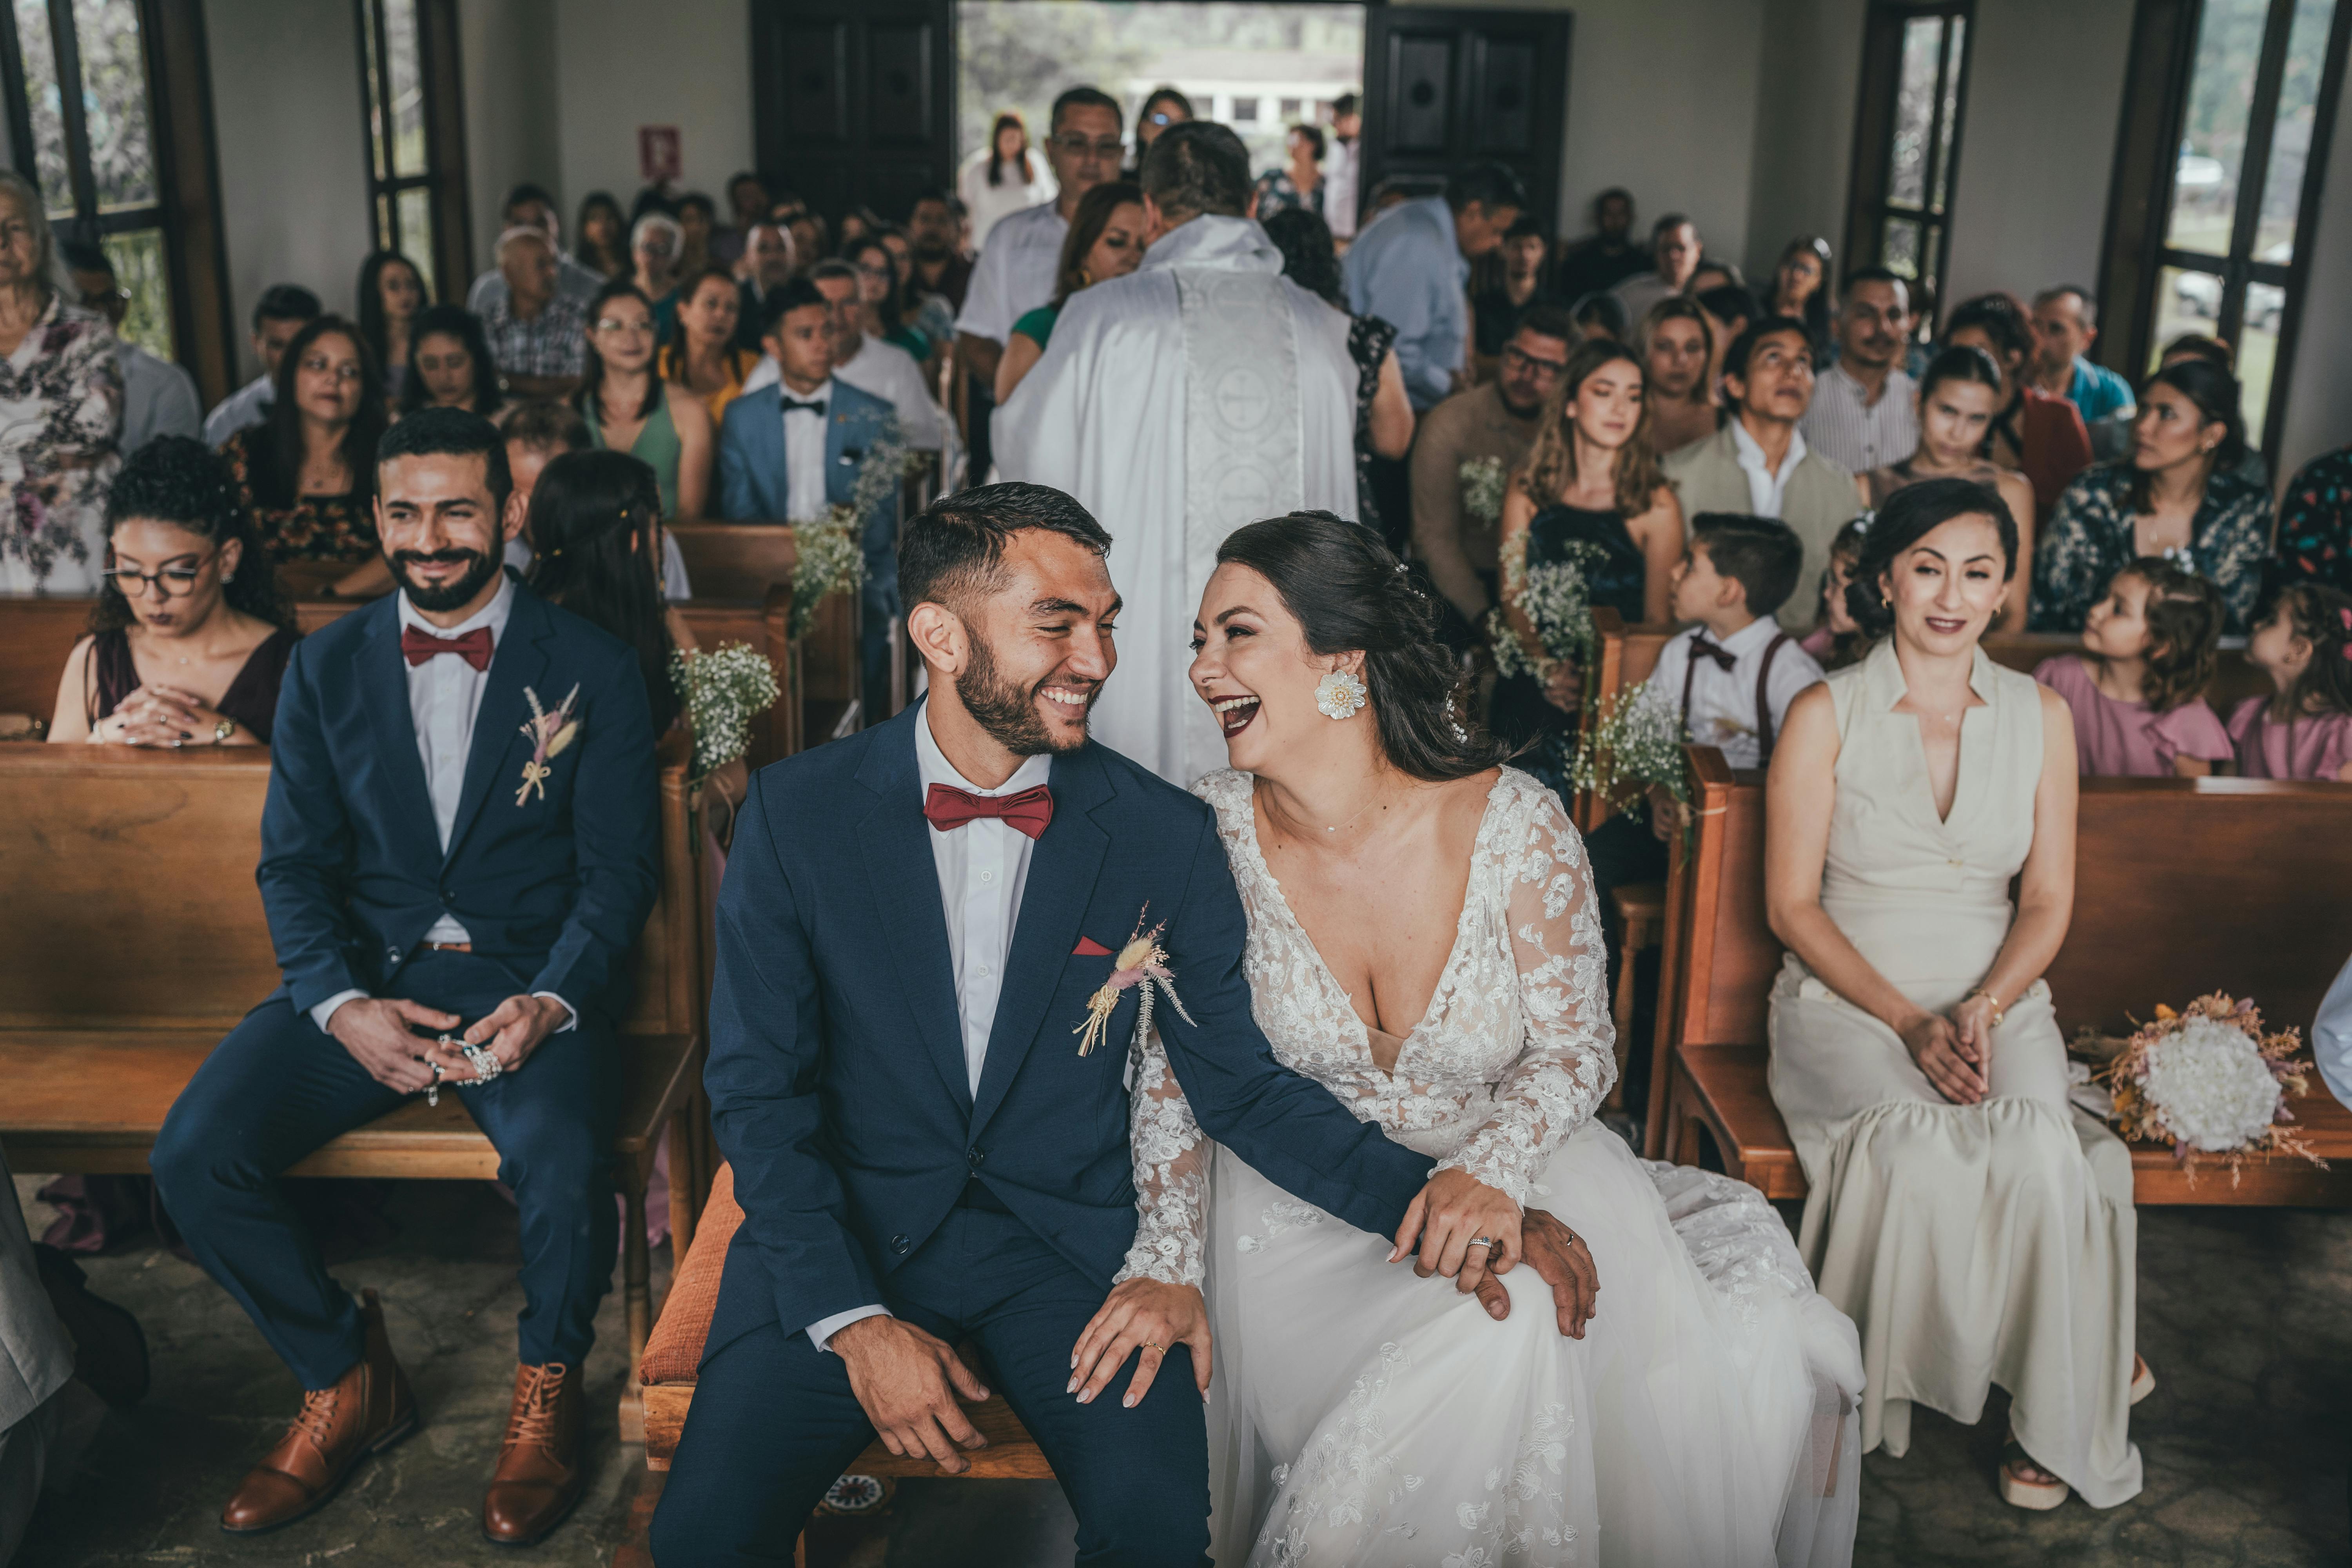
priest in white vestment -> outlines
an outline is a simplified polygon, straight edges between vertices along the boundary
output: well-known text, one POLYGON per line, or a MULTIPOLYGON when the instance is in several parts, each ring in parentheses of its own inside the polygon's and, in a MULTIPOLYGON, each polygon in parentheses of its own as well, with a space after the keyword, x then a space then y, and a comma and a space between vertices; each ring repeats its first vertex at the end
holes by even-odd
POLYGON ((1001 479, 1049 485, 1077 498, 1114 537, 1108 567, 1125 603, 1118 623, 1118 664, 1091 717, 1094 737, 1182 787, 1227 762, 1220 729, 1187 684, 1192 622, 1222 541, 1242 524, 1306 508, 1357 517, 1354 442, 1359 374, 1349 351, 1349 318, 1282 276, 1282 257, 1248 213, 1253 191, 1245 149, 1226 126, 1199 121, 1169 128, 1155 140, 1139 174, 1154 240, 1136 273, 1076 292, 1064 303, 1043 357, 995 416, 996 463, 1001 479))

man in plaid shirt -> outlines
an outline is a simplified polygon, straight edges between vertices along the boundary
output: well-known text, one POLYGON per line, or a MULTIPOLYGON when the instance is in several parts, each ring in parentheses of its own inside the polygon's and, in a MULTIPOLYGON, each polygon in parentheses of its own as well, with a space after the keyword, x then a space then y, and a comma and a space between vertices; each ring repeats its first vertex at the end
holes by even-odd
POLYGON ((497 248, 498 264, 509 288, 506 299, 489 300, 483 313, 484 327, 496 363, 512 395, 530 398, 568 399, 577 389, 583 366, 587 302, 559 291, 557 258, 545 234, 537 228, 516 226, 500 236, 497 248))

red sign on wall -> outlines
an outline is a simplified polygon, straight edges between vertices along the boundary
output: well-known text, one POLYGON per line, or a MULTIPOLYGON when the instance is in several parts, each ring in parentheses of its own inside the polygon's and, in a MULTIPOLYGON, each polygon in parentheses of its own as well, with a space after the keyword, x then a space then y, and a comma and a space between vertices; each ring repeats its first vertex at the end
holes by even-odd
POLYGON ((677 126, 640 126, 638 133, 641 178, 646 184, 657 184, 678 179, 683 173, 680 132, 677 126))

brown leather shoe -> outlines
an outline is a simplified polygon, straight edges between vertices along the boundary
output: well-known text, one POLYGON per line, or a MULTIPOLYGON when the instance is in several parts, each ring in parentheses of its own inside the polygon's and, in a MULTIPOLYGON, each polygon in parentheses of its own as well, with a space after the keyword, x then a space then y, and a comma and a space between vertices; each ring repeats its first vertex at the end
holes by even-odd
POLYGON ((508 1427, 483 1507, 483 1533, 494 1544, 519 1546, 536 1544, 558 1526, 580 1499, 584 1477, 582 1455, 583 1397, 577 1371, 561 1363, 519 1364, 508 1427))
POLYGON ((366 1334, 363 1356, 329 1389, 306 1392, 300 1412, 277 1445, 246 1477, 222 1512, 221 1529, 231 1533, 256 1533, 274 1530, 311 1514, 331 1499, 362 1458, 386 1448, 413 1434, 420 1426, 415 1400, 390 1348, 377 1292, 365 1290, 362 1309, 366 1334))

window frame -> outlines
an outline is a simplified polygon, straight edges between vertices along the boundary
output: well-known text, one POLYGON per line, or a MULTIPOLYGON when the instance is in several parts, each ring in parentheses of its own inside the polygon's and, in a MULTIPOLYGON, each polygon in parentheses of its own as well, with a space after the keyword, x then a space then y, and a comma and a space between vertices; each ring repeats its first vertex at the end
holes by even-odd
POLYGON ((397 250, 418 260, 419 249, 400 230, 399 196, 413 191, 426 192, 432 231, 422 249, 433 273, 433 293, 443 301, 463 301, 472 277, 470 213, 456 0, 413 0, 416 35, 416 68, 425 137, 425 169, 419 174, 399 174, 391 166, 389 130, 380 137, 378 106, 392 99, 384 0, 352 0, 372 250, 397 250))
POLYGON ((2352 38, 2352 0, 2336 0, 2314 103, 2313 132, 2297 203, 2294 257, 2286 263, 2259 261, 2252 254, 2269 174, 2296 0, 2270 0, 2257 67, 2227 256, 2183 250, 2168 244, 2178 162, 2193 86, 2204 0, 2140 0, 2136 16, 2100 269, 2104 331, 2095 348, 2097 360, 2137 386, 2150 371, 2165 269, 2193 271, 2220 280, 2223 290, 2213 334, 2242 350, 2247 291, 2254 283, 2277 288, 2284 293, 2259 448, 2276 471, 2330 149, 2352 38))
MULTIPOLYGON (((154 228, 163 235, 174 359, 192 373, 207 406, 227 395, 236 366, 224 231, 219 218, 219 186, 202 0, 134 0, 140 29, 150 144, 154 162, 155 200, 142 206, 109 213, 99 212, 82 97, 63 90, 63 83, 79 81, 79 41, 70 0, 46 0, 60 86, 60 116, 77 216, 71 222, 100 237, 154 228)), ((13 5, 0 8, 0 105, 6 116, 12 165, 38 189, 40 183, 21 43, 13 5)))
MULTIPOLYGON (((1937 313, 1947 308, 1950 239, 1956 212, 1973 53, 1978 36, 1973 0, 1874 0, 1866 15, 1843 252, 1846 268, 1882 265, 1884 241, 1890 222, 1911 222, 1920 229, 1919 274, 1931 281, 1929 302, 1937 313), (1953 106, 1948 146, 1934 132, 1941 113, 1931 113, 1931 133, 1921 189, 1930 199, 1940 183, 1943 197, 1939 209, 1925 199, 1916 206, 1894 201, 1890 190, 1895 167, 1893 146, 1902 82, 1904 33, 1912 21, 1938 16, 1946 22, 1933 102, 1938 111, 1948 96, 1953 106), (1950 25, 1955 19, 1963 26, 1957 62, 1953 61, 1950 25)), ((1915 333, 1924 339, 1933 333, 1935 317, 1914 300, 1915 333)))

